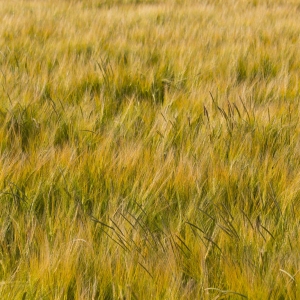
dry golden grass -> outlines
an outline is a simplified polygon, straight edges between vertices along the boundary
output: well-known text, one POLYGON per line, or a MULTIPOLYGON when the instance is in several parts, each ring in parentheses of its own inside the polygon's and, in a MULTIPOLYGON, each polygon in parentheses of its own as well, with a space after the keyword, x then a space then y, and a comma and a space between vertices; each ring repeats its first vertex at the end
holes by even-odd
POLYGON ((299 104, 300 30, 298 1, 265 0, 149 1, 118 0, 56 1, 13 1, 0 1, 0 141, 0 210, 0 299, 298 299, 300 295, 300 237, 300 149, 299 104))

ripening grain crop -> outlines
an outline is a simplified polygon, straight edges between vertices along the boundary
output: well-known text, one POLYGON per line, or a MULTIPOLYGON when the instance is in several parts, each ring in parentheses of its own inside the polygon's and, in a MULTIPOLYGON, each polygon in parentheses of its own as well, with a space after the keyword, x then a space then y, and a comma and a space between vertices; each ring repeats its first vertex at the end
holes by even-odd
POLYGON ((7 299, 249 299, 300 299, 300 127, 299 120, 300 98, 300 6, 297 0, 182 0, 112 0, 50 1, 0 0, 0 299, 7 299))

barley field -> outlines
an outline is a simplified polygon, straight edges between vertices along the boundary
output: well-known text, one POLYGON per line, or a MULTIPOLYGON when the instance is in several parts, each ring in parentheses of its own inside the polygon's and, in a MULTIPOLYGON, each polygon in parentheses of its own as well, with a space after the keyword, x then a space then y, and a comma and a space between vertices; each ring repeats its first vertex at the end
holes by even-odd
POLYGON ((298 0, 77 0, 0 0, 0 299, 146 299, 300 299, 300 127, 299 120, 300 98, 300 5, 298 0))

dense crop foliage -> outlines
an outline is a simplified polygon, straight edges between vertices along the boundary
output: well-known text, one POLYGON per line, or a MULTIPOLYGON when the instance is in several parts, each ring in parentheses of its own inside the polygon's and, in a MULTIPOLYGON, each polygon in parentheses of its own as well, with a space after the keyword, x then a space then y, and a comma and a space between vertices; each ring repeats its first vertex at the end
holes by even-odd
POLYGON ((121 0, 41 1, 1 0, 0 5, 0 264, 0 299, 289 299, 300 299, 300 126, 299 121, 300 85, 300 5, 294 0, 125 1, 121 0))

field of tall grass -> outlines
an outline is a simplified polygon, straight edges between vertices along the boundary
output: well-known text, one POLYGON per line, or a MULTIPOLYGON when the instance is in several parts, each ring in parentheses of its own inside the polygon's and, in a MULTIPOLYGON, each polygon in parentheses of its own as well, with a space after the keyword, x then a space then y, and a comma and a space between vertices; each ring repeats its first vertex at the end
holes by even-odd
POLYGON ((164 0, 105 0, 60 1, 0 0, 0 299, 293 299, 300 299, 300 127, 299 120, 300 98, 300 6, 298 0, 164 0))

